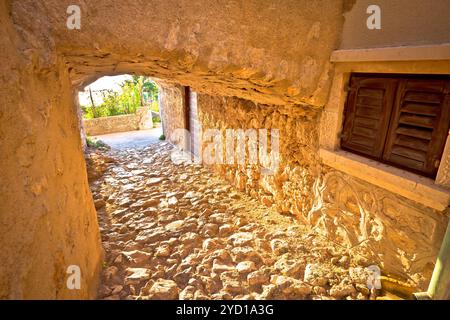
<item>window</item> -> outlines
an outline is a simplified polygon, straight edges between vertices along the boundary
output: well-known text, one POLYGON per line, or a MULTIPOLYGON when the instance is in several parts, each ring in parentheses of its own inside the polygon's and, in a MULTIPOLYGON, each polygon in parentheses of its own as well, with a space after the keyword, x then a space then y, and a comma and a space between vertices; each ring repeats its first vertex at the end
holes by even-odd
POLYGON ((450 119, 450 78, 434 76, 354 74, 350 78, 349 91, 346 104, 343 129, 341 139, 341 148, 388 164, 433 178, 437 172, 449 129, 450 119))

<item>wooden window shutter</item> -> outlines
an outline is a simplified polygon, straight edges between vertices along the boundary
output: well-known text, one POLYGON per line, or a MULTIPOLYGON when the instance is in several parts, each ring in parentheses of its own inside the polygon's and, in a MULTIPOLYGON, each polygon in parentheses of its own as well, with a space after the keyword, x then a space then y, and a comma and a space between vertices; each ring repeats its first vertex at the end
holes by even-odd
POLYGON ((431 177, 436 175, 448 133, 450 120, 450 104, 449 100, 450 82, 436 79, 402 79, 399 83, 383 156, 383 160, 398 166, 416 171, 431 177))
POLYGON ((399 80, 390 78, 361 76, 353 75, 350 81, 349 92, 347 100, 346 110, 341 142, 341 148, 375 158, 381 159, 387 132, 397 84, 399 80))

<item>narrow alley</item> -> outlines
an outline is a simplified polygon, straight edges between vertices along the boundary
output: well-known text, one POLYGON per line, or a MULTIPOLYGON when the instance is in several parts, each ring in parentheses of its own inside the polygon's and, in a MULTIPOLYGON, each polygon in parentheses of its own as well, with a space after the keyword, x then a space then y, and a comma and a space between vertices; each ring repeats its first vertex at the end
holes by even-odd
MULTIPOLYGON (((148 305, 141 300, 233 300, 223 306, 245 304, 234 300, 261 300, 247 304, 275 305, 273 316, 299 314, 305 310, 293 304, 293 311, 270 300, 310 300, 315 311, 329 310, 338 315, 337 308, 316 308, 322 300, 406 300, 450 300, 450 0, 378 0, 284 0, 216 1, 194 0, 116 1, 0 0, 0 182, 0 300, 121 300, 127 304, 148 305)), ((165 303, 153 302, 150 313, 170 312, 165 303)), ((210 305, 223 302, 177 301, 176 305, 210 305)), ((383 306, 374 312, 392 313, 383 306)))

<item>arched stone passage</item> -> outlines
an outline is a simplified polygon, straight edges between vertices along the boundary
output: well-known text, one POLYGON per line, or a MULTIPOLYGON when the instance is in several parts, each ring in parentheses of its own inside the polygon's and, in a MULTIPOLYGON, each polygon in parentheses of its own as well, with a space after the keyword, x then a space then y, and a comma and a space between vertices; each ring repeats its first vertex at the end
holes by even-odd
POLYGON ((236 96, 264 103, 306 103, 319 106, 324 105, 329 85, 331 67, 328 62, 332 50, 337 47, 343 20, 341 1, 320 1, 316 2, 288 0, 275 3, 271 1, 233 1, 215 2, 185 1, 135 1, 111 6, 108 1, 85 2, 81 4, 81 30, 69 30, 66 26, 67 4, 59 1, 47 1, 40 3, 29 1, 12 1, 10 5, 14 23, 22 29, 34 55, 45 57, 48 64, 56 56, 64 57, 74 85, 87 84, 88 78, 95 74, 137 72, 160 78, 175 80, 200 92, 205 91, 221 95, 236 96), (40 17, 39 24, 33 23, 35 17, 40 17))
POLYGON ((67 3, 59 1, 6 1, 1 4, 0 12, 2 24, 0 56, 2 60, 2 81, 1 96, 3 108, 0 113, 1 127, 2 224, 1 231, 4 249, 0 254, 3 266, 0 275, 0 298, 85 298, 94 296, 96 279, 102 258, 96 218, 86 179, 75 99, 76 90, 103 75, 135 72, 187 85, 199 91, 281 104, 304 102, 323 106, 329 84, 329 55, 336 45, 342 22, 340 2, 283 1, 276 4, 271 1, 222 2, 188 1, 134 1, 111 6, 109 1, 81 2, 81 30, 70 30, 66 27, 67 3), (79 264, 82 274, 82 290, 68 290, 64 284, 66 265, 79 264), (322 6, 330 8, 325 15, 322 6))
MULTIPOLYGON (((448 191, 413 181, 413 186, 419 186, 422 198, 432 193, 439 202, 438 209, 417 202, 407 185, 409 181, 401 176, 406 192, 396 193, 396 182, 384 180, 375 187, 372 176, 361 182, 358 168, 369 168, 363 161, 347 172, 344 166, 357 162, 334 153, 345 99, 345 86, 350 72, 449 73, 447 60, 429 63, 405 61, 398 63, 345 63, 348 52, 336 52, 334 59, 345 61, 337 69, 329 62, 333 51, 339 48, 344 14, 352 9, 354 1, 260 0, 211 2, 203 0, 133 1, 112 5, 106 0, 81 2, 81 30, 71 30, 66 27, 68 1, 7 0, 0 3, 0 60, 5 62, 0 65, 0 178, 0 238, 3 248, 0 252, 0 298, 94 298, 102 254, 95 211, 88 185, 80 138, 76 99, 77 90, 101 76, 125 73, 144 74, 171 84, 189 86, 199 93, 200 120, 214 128, 268 126, 281 125, 287 137, 281 147, 285 163, 276 178, 258 180, 244 169, 218 170, 219 174, 246 190, 259 180, 261 193, 248 191, 266 203, 277 202, 281 211, 294 214, 303 222, 324 229, 326 235, 373 254, 374 261, 394 272, 408 277, 417 287, 424 288, 429 279, 448 218, 448 191), (66 286, 67 268, 72 265, 80 266, 81 290, 72 290, 66 286), (236 116, 226 123, 223 116, 228 111, 236 116), (336 185, 349 186, 337 194, 336 185)), ((448 185, 448 166, 443 176, 448 185)), ((420 43, 421 39, 413 39, 412 44, 420 43)))

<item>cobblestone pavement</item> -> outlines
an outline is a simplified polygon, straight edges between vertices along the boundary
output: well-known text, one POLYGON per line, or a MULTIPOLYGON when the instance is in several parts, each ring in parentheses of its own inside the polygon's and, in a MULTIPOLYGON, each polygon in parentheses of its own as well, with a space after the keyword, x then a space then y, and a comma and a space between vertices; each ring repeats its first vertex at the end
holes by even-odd
POLYGON ((289 216, 282 215, 239 192, 226 183, 216 179, 205 167, 189 164, 175 165, 170 158, 171 145, 165 141, 140 149, 116 150, 101 153, 93 151, 86 154, 90 184, 98 216, 105 255, 99 298, 104 299, 368 299, 370 294, 366 285, 368 274, 346 250, 330 242, 296 222, 289 216))
POLYGON ((140 148, 145 147, 155 143, 159 143, 159 138, 162 134, 162 128, 160 127, 151 129, 112 133, 108 134, 93 136, 91 137, 95 140, 100 140, 107 144, 113 149, 117 149, 140 148))

